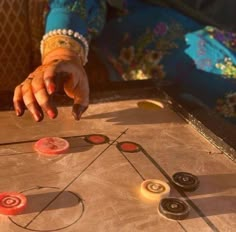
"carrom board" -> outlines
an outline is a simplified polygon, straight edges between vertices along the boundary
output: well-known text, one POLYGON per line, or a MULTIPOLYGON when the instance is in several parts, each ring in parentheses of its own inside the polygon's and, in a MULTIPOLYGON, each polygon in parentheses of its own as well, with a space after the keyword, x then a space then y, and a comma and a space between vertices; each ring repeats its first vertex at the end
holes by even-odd
POLYGON ((147 104, 143 102, 151 99, 135 99, 91 104, 81 121, 73 121, 71 114, 71 107, 59 107, 59 116, 54 120, 46 119, 39 123, 35 123, 27 111, 22 118, 17 118, 12 111, 0 112, 1 127, 0 134, 0 192, 17 192, 22 193, 28 198, 28 206, 22 214, 15 216, 0 215, 0 232, 50 231, 73 232, 99 232, 112 231, 133 232, 137 231, 186 232, 206 232, 214 231, 231 232, 236 231, 236 181, 235 164, 210 143, 165 104, 156 104, 156 98, 147 104), (157 179, 167 182, 171 189, 170 196, 185 200, 190 207, 190 214, 185 220, 168 220, 157 212, 158 202, 144 198, 140 192, 140 184, 147 179, 157 179), (65 138, 70 144, 70 148, 67 153, 53 157, 47 157, 37 154, 32 147, 39 138, 54 136, 65 138), (175 188, 172 182, 172 174, 182 171, 189 172, 197 176, 200 181, 199 188, 193 192, 185 192, 175 188), (90 142, 90 135, 96 135, 97 145, 90 142))

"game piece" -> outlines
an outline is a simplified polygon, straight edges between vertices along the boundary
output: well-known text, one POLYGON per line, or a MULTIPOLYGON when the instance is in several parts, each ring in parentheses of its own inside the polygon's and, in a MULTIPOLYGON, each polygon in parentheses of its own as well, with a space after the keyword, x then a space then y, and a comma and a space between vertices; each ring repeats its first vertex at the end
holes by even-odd
POLYGON ((170 197, 168 198, 164 198, 160 201, 158 209, 161 214, 167 218, 175 220, 182 220, 186 218, 189 214, 190 209, 187 203, 184 203, 186 202, 182 200, 177 198, 170 197))
POLYGON ((189 191, 189 192, 193 191, 197 189, 199 185, 199 179, 194 175, 190 173, 184 172, 176 172, 172 177, 174 184, 178 187, 185 191, 189 191))
POLYGON ((34 145, 34 149, 41 154, 48 155, 54 155, 61 154, 68 150, 69 146, 69 144, 67 140, 57 137, 46 137, 37 141, 34 145))
POLYGON ((163 198, 169 196, 170 190, 170 189, 169 185, 165 182, 160 180, 154 179, 150 179, 143 181, 141 185, 141 193, 147 198, 153 200, 158 200, 158 201, 163 198))
POLYGON ((125 141, 126 142, 121 142, 117 144, 117 147, 120 151, 133 153, 138 152, 141 150, 140 145, 137 144, 133 142, 125 141))
POLYGON ((9 215, 15 215, 19 214, 26 208, 27 200, 25 196, 23 194, 11 192, 2 192, 4 193, 0 193, 0 214, 9 215))
POLYGON ((164 104, 160 101, 154 100, 143 100, 145 101, 140 101, 137 103, 138 107, 139 107, 143 109, 154 110, 158 109, 162 109, 164 108, 164 104))
POLYGON ((107 136, 100 134, 93 134, 85 136, 85 141, 87 141, 89 143, 96 145, 104 144, 109 142, 109 138, 107 136))

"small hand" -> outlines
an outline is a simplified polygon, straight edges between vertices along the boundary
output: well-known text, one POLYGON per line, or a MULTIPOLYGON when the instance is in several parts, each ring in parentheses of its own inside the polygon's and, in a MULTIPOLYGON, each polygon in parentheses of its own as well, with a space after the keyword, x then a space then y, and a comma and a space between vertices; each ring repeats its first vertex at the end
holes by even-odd
POLYGON ((35 120, 39 122, 43 119, 45 113, 51 118, 55 118, 57 115, 57 109, 50 100, 50 95, 54 93, 58 87, 59 83, 56 79, 62 73, 64 78, 63 79, 64 91, 69 97, 74 99, 74 104, 72 109, 72 113, 75 119, 79 120, 83 112, 87 109, 89 102, 89 89, 87 76, 85 71, 81 63, 73 56, 61 55, 57 53, 45 59, 46 61, 33 72, 19 85, 15 88, 13 100, 15 111, 17 116, 23 115, 25 107, 30 111, 35 120))

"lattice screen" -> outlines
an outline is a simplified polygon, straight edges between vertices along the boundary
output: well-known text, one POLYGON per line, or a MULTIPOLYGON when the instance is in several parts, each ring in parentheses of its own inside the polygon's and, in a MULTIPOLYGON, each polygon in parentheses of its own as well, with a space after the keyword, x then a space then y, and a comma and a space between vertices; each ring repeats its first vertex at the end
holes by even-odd
POLYGON ((1 0, 0 3, 0 68, 0 90, 11 90, 26 77, 27 73, 29 72, 30 64, 31 51, 29 33, 28 18, 27 14, 28 2, 27 0, 1 0))
POLYGON ((40 42, 44 33, 44 29, 45 13, 47 9, 48 0, 28 0, 29 16, 29 23, 31 35, 32 53, 32 68, 33 68, 37 67, 40 63, 41 59, 40 52, 39 47, 40 49, 40 42))

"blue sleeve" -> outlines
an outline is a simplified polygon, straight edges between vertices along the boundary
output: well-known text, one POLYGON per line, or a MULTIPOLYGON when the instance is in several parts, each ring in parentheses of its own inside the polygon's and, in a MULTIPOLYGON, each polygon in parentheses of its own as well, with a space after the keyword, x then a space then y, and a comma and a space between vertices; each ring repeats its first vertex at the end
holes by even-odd
POLYGON ((70 29, 74 31, 79 33, 89 40, 96 35, 100 33, 104 25, 106 16, 106 0, 49 0, 49 10, 48 14, 46 18, 46 24, 45 33, 57 29, 70 29))

